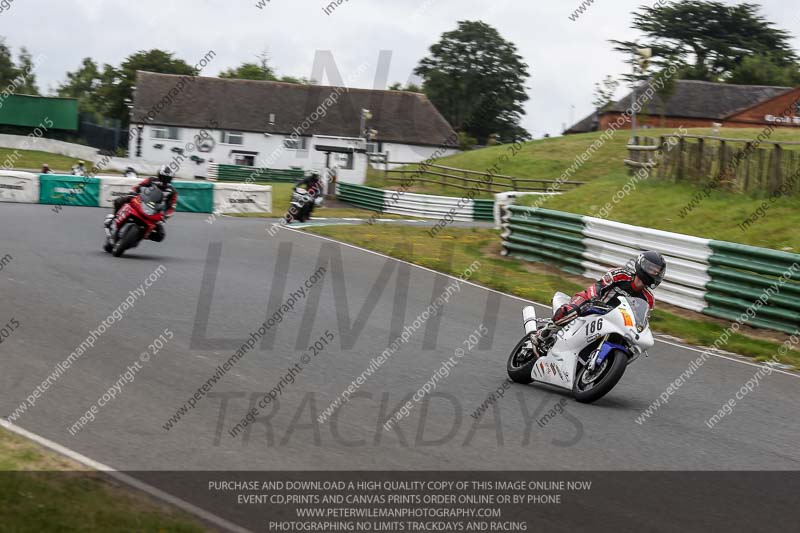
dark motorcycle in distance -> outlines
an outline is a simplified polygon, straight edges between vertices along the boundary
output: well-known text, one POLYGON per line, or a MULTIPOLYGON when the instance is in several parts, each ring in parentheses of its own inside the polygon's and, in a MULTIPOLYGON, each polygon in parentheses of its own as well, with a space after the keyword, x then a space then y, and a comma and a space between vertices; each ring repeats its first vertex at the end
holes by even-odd
POLYGON ((285 217, 286 222, 289 224, 295 221, 300 222, 304 222, 310 219, 313 209, 322 203, 322 195, 315 196, 306 189, 298 186, 293 191, 288 212, 285 217))
POLYGON ((155 184, 144 189, 128 203, 122 206, 110 226, 106 228, 107 237, 103 247, 105 251, 116 257, 121 257, 126 250, 136 247, 143 240, 148 238, 158 223, 163 221, 166 204, 163 192, 155 184))

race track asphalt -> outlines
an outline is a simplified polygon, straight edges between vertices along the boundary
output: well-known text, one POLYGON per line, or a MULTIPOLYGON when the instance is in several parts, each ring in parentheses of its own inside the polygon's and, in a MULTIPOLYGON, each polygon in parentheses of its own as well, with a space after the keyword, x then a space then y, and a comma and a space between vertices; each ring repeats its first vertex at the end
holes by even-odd
POLYGON ((0 270, 0 326, 13 318, 21 325, 0 346, 0 407, 6 417, 137 287, 162 263, 166 272, 16 423, 26 429, 119 470, 797 470, 800 465, 799 377, 773 371, 712 430, 704 424, 759 370, 756 366, 713 356, 648 419, 639 425, 635 420, 702 352, 690 347, 659 341, 650 356, 631 364, 618 387, 595 405, 581 405, 560 391, 545 387, 513 385, 477 422, 471 415, 506 380, 505 359, 521 335, 521 300, 467 284, 447 303, 440 320, 430 320, 359 388, 359 395, 341 407, 332 422, 317 423, 316 418, 387 347, 395 333, 411 323, 453 280, 446 276, 298 231, 283 230, 271 238, 264 220, 223 217, 208 225, 205 215, 180 213, 169 223, 165 243, 146 242, 119 260, 101 251, 103 211, 92 208, 66 208, 57 213, 43 205, 0 204, 0 255, 14 258, 0 270), (328 257, 326 278, 275 327, 266 347, 259 342, 169 432, 163 425, 269 315, 316 270, 319 259, 328 257), (417 404, 395 430, 384 431, 381 425, 390 412, 421 387, 483 322, 490 333, 480 346, 466 353, 426 400, 417 404), (327 329, 336 337, 261 414, 264 418, 234 438, 227 433, 257 400, 273 387, 327 329), (166 328, 175 335, 95 418, 73 436, 67 429, 102 396, 166 328), (565 410, 541 426, 535 421, 562 404, 565 410), (216 271, 216 283, 209 303, 209 283, 216 271))

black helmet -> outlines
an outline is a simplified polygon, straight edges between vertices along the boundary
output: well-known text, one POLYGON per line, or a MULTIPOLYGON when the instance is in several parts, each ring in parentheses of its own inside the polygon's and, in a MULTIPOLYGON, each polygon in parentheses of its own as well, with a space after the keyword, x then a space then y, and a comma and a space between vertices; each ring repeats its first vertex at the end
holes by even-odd
POLYGON ((664 278, 666 271, 666 262, 661 254, 655 251, 646 251, 638 256, 635 263, 635 268, 636 276, 649 288, 654 289, 660 285, 664 278))
POLYGON ((321 175, 319 171, 315 170, 311 170, 308 175, 310 179, 311 178, 319 180, 321 177, 321 175))
POLYGON ((162 165, 159 170, 157 175, 157 179, 164 185, 170 184, 173 179, 174 175, 173 171, 170 167, 166 165, 162 165))

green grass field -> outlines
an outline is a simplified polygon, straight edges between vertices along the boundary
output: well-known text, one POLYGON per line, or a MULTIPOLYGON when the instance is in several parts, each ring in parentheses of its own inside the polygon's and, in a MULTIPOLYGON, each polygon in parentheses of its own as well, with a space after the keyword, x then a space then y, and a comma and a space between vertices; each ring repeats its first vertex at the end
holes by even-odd
MULTIPOLYGON (((550 301, 555 291, 573 293, 585 288, 587 280, 543 265, 527 263, 500 256, 500 240, 497 231, 484 229, 448 228, 437 236, 438 242, 432 242, 425 228, 395 225, 378 226, 359 226, 337 227, 333 226, 308 228, 310 232, 359 246, 438 271, 454 275, 464 271, 476 258, 483 264, 471 281, 504 292, 542 303, 550 301), (448 259, 449 250, 443 254, 443 246, 452 247, 452 260, 448 259)), ((661 305, 653 312, 652 325, 655 331, 675 336, 695 345, 711 346, 729 324, 703 315, 661 305)), ((734 334, 724 349, 762 361, 767 360, 777 353, 786 335, 744 327, 741 331, 747 334, 734 334)), ((793 350, 780 360, 800 369, 800 352, 793 350)))
MULTIPOLYGON (((0 148, 0 165, 4 165, 6 161, 13 161, 12 169, 28 169, 37 171, 41 169, 43 164, 47 163, 54 172, 59 173, 67 173, 71 172, 72 166, 75 165, 78 159, 52 153, 32 150, 17 150, 9 148, 0 148), (13 155, 17 151, 17 156, 13 155)), ((91 161, 86 161, 87 168, 91 168, 91 161)))
POLYGON ((0 503, 0 529, 17 533, 86 532, 93 533, 145 531, 166 531, 178 533, 193 533, 207 530, 198 521, 182 512, 156 502, 137 492, 110 483, 74 463, 4 429, 0 429, 0 503))
MULTIPOLYGON (((739 194, 717 190, 683 219, 679 216, 680 210, 702 189, 696 185, 664 183, 653 177, 639 183, 634 191, 614 206, 607 219, 702 237, 736 242, 800 253, 800 195, 782 197, 772 204, 764 217, 744 231, 739 228, 740 224, 760 207, 767 197, 763 194, 739 194)), ((547 199, 541 207, 594 216, 630 178, 622 162, 627 156, 626 146, 631 132, 618 131, 616 135, 592 156, 570 179, 587 183, 577 188, 564 187, 561 195, 547 199)), ((533 141, 525 144, 522 151, 501 167, 501 173, 523 178, 555 180, 603 133, 597 132, 533 141)), ((459 154, 438 160, 438 164, 483 172, 493 166, 506 149, 503 145, 459 154)), ((418 183, 413 192, 459 196, 461 191, 418 183)), ((749 139, 756 137, 763 130, 730 128, 719 134, 726 137, 749 139)), ((780 129, 773 133, 771 139, 781 141, 800 141, 800 131, 780 129)), ((385 188, 398 185, 385 180, 382 173, 373 170, 368 177, 368 185, 385 188)), ((655 137, 673 132, 665 129, 648 129, 641 134, 655 137)), ((690 129, 691 134, 712 135, 711 129, 690 129)), ((520 200, 522 205, 534 203, 535 197, 520 200)))

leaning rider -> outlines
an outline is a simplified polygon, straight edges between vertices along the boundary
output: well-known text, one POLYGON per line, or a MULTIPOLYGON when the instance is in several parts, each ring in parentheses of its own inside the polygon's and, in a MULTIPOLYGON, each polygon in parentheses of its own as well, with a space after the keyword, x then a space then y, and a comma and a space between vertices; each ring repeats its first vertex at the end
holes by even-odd
POLYGON ((544 354, 549 350, 558 332, 576 318, 582 315, 595 301, 607 304, 614 298, 618 296, 629 296, 643 299, 647 302, 651 311, 654 307, 655 302, 652 291, 663 281, 666 270, 666 262, 661 254, 655 251, 646 251, 638 256, 632 269, 628 266, 611 270, 604 275, 600 280, 590 286, 585 290, 578 293, 567 303, 561 306, 553 315, 552 322, 540 330, 536 335, 535 343, 538 354, 544 354))
POLYGON ((311 170, 304 178, 296 183, 295 187, 301 187, 306 189, 313 198, 317 198, 323 194, 323 188, 320 171, 315 170, 311 170))
POLYGON ((158 242, 164 241, 165 235, 164 223, 174 214, 178 196, 174 187, 171 183, 173 179, 173 171, 168 165, 162 165, 159 170, 156 177, 147 178, 132 188, 132 193, 128 195, 122 196, 114 200, 114 213, 107 215, 105 222, 106 227, 109 229, 116 215, 123 205, 127 204, 145 188, 155 185, 161 189, 164 195, 164 201, 166 205, 162 220, 158 223, 148 239, 158 242))

